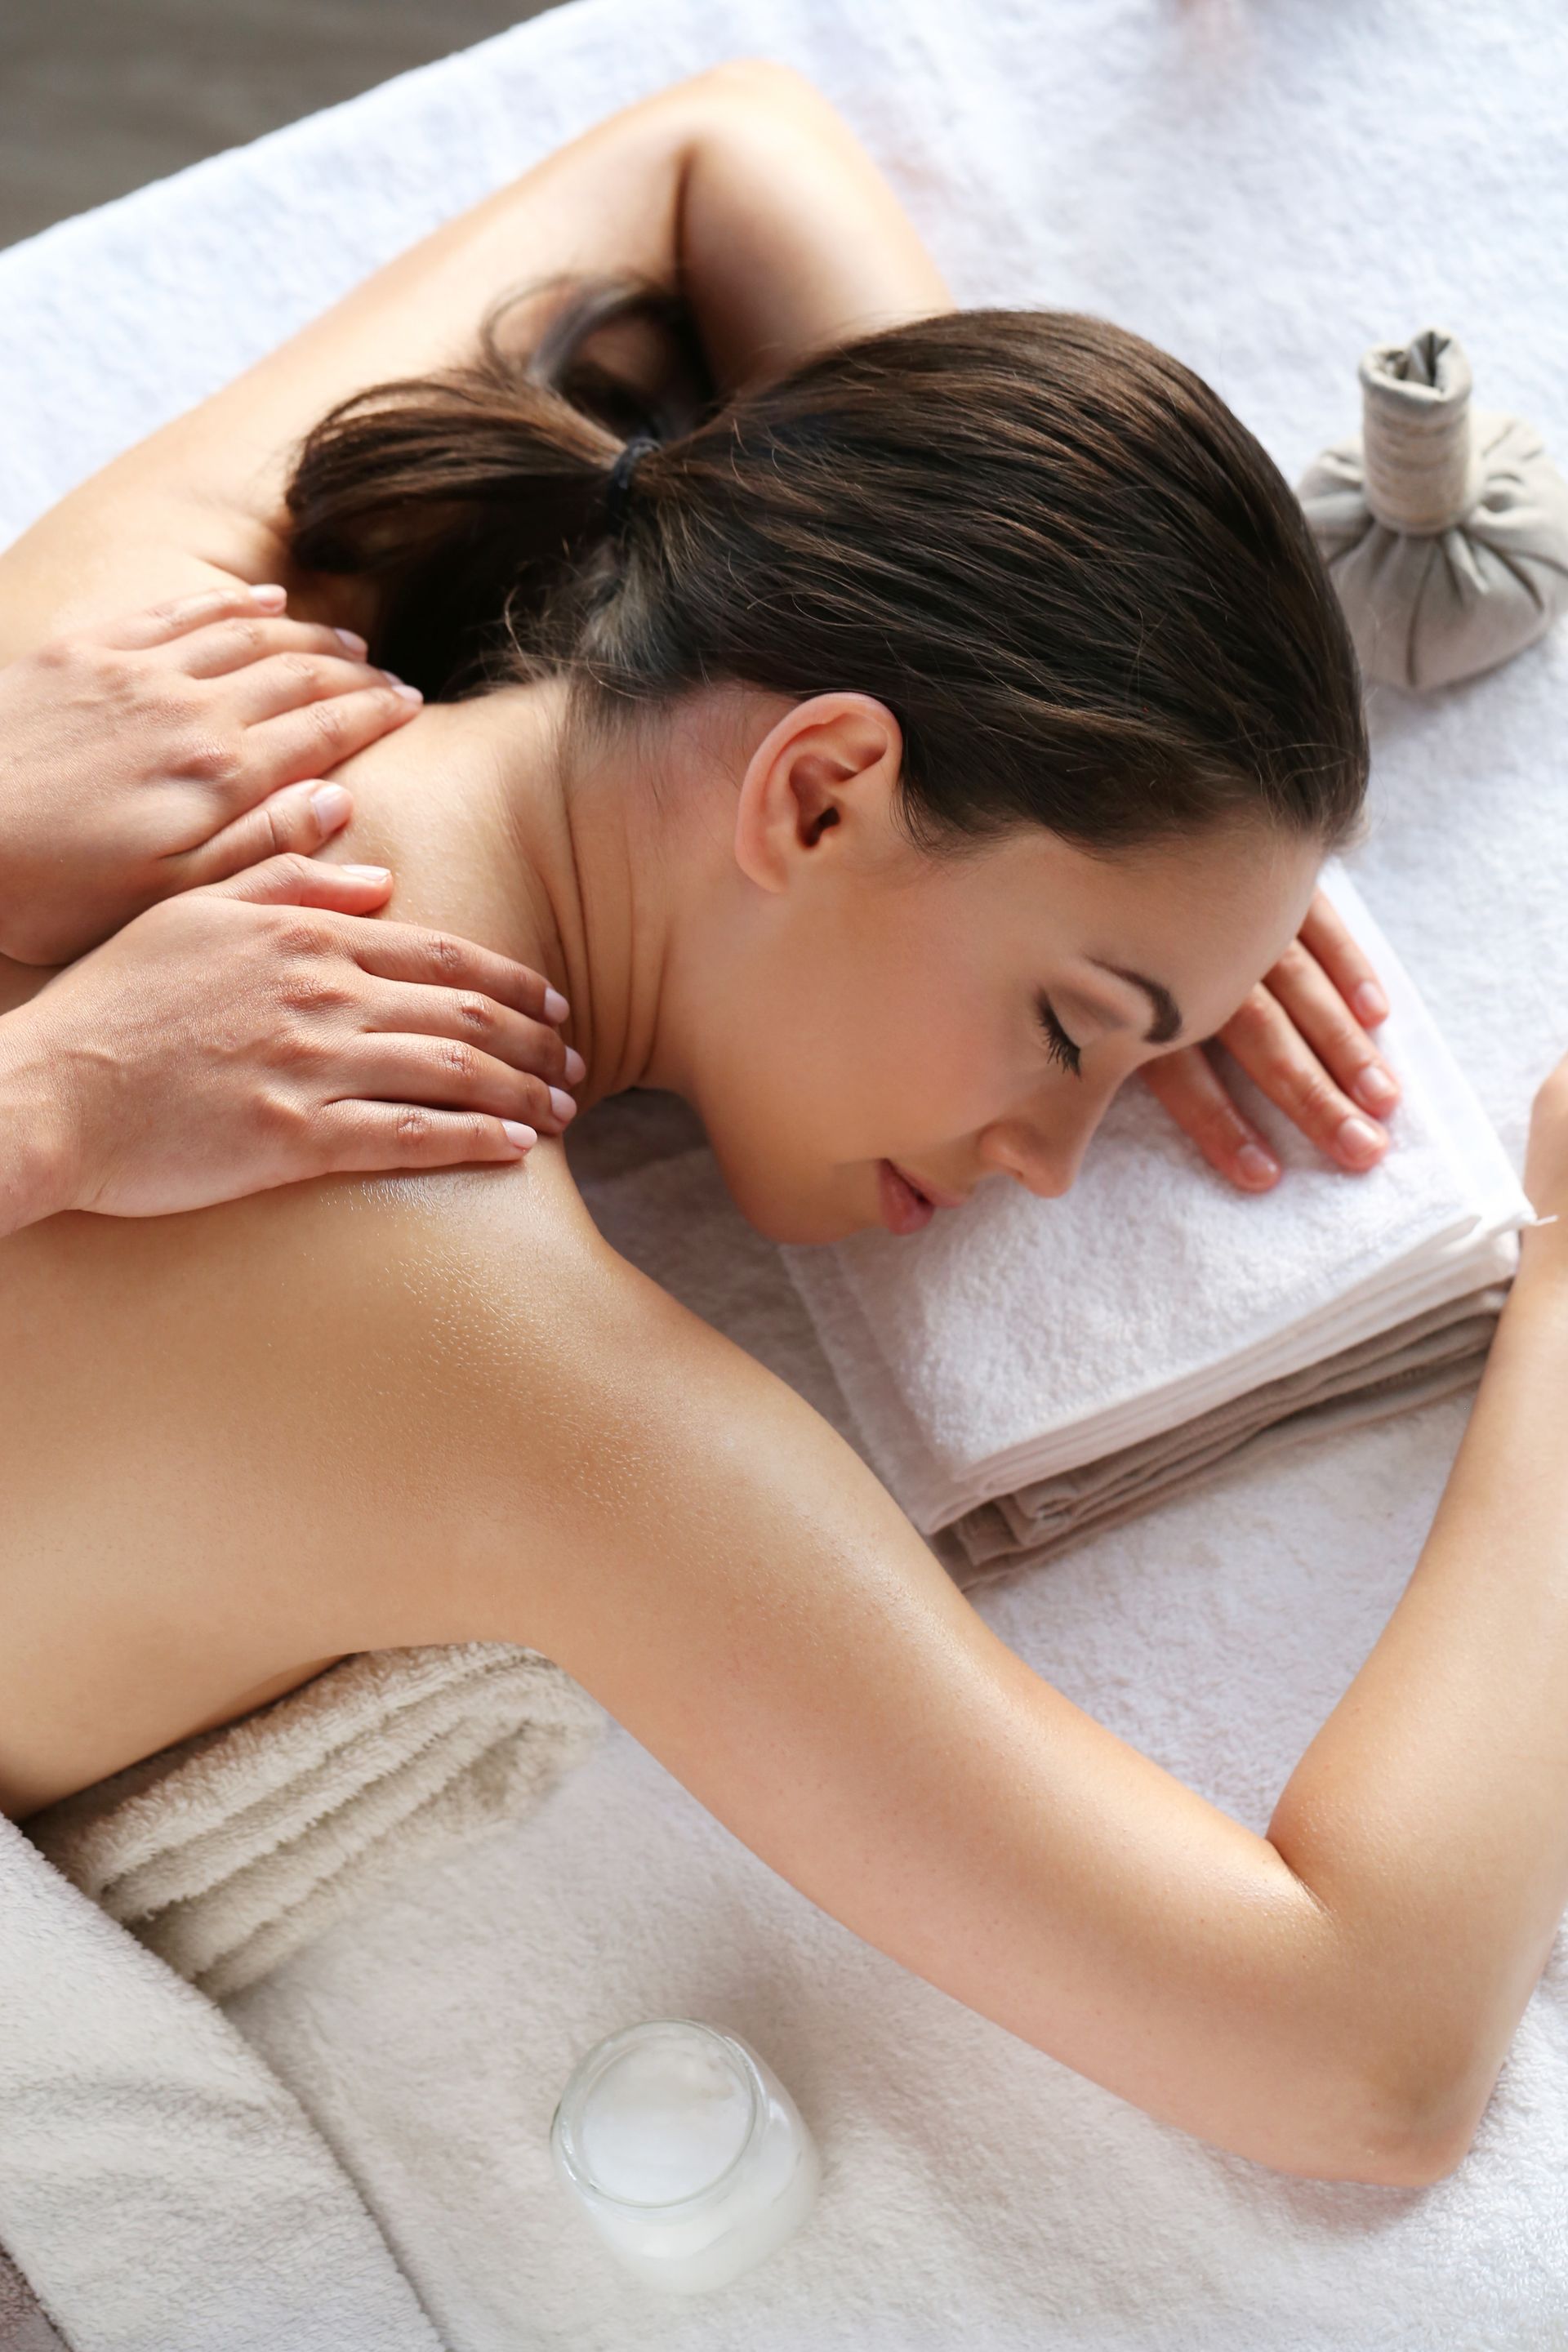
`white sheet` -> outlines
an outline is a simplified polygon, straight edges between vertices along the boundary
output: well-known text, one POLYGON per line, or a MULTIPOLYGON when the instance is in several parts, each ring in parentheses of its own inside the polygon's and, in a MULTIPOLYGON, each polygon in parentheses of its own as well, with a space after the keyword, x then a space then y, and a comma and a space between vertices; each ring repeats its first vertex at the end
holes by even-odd
MULTIPOLYGON (((231 2015, 323 2122, 455 2351, 652 2352, 1066 2352, 1549 2351, 1568 2305, 1568 1957, 1560 1939, 1466 2166, 1424 2192, 1297 2182, 1201 2147, 1037 2053, 857 1942, 763 1868, 620 1730, 521 1831, 411 1883, 231 2005, 231 2015), (650 2308, 578 2237, 544 2155, 549 2112, 574 2056, 607 2029, 668 2010, 737 2025, 790 2083, 825 2147, 826 2188, 807 2231, 752 2278, 700 2303, 650 2308)), ((592 0, 49 236, 0 263, 3 511, 19 523, 112 449, 209 388, 415 234, 616 105, 723 55, 771 52, 809 70, 868 138, 966 300, 1037 301, 1109 314, 1178 352, 1239 409, 1291 478, 1356 419, 1355 360, 1371 342, 1441 321, 1463 338, 1481 405, 1521 414, 1568 458, 1567 175, 1568 30, 1557 0, 1520 0, 1505 14, 1442 1, 993 0, 592 0)), ((979 1602, 997 1632, 1082 1706, 1258 1831, 1303 1748, 1378 1635, 1414 1560, 1466 1416, 1454 1402, 1230 1475, 979 1602)), ((1516 1161, 1533 1087, 1568 1043, 1568 805, 1560 745, 1568 654, 1561 627, 1500 673, 1426 700, 1376 691, 1375 832, 1352 867, 1516 1161)), ((737 1272, 767 1292, 765 1253, 737 1272)))

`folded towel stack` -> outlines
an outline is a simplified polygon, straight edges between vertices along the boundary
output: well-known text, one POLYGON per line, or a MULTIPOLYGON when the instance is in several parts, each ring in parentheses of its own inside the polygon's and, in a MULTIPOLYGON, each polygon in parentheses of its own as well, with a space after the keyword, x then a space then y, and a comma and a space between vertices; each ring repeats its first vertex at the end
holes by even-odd
POLYGON ((1273 1194, 1245 1198, 1197 1160, 1191 1146, 1142 1089, 1119 1097, 1095 1140, 1089 1177, 1064 1200, 1041 1203, 1012 1183, 988 1182, 963 1211, 908 1239, 868 1232, 830 1248, 786 1251, 786 1259, 876 1468, 962 1580, 1047 1553, 1185 1485, 1270 1429, 1302 1436, 1329 1419, 1371 1418, 1446 1392, 1477 1376, 1531 1211, 1499 1139, 1342 866, 1331 861, 1322 885, 1376 968, 1392 1008, 1379 1042, 1404 1087, 1385 1160, 1360 1176, 1330 1167, 1238 1074, 1236 1084, 1259 1125, 1273 1130, 1288 1175, 1273 1194))

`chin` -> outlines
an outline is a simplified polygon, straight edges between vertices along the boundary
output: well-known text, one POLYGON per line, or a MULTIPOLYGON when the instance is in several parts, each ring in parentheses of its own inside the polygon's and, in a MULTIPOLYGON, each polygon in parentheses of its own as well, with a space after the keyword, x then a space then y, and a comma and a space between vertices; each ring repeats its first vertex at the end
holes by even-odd
POLYGON ((782 1245, 808 1246, 830 1244, 880 1223, 879 1214, 856 1213, 838 1200, 828 1197, 826 1188, 758 1178, 754 1171, 738 1171, 719 1157, 721 1171, 732 1202, 748 1223, 766 1239, 782 1245))

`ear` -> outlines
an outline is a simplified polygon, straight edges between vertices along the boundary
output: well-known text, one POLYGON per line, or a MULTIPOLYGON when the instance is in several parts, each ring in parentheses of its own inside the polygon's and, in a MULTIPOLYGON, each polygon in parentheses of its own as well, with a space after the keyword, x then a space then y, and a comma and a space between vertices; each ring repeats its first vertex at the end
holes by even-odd
POLYGON ((742 782, 736 813, 735 852, 738 864, 753 882, 773 892, 784 890, 806 861, 870 858, 888 845, 903 754, 901 729, 890 711, 879 700, 858 693, 838 692, 814 697, 795 705, 753 751, 742 782))

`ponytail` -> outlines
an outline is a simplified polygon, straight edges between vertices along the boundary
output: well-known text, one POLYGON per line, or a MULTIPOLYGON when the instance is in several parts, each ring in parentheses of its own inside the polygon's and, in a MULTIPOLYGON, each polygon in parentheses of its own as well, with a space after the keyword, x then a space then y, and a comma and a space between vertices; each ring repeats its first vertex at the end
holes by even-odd
POLYGON ((296 561, 316 572, 372 576, 381 589, 375 656, 436 698, 511 678, 566 674, 573 714, 600 719, 730 680, 796 699, 843 688, 880 698, 903 733, 900 812, 911 838, 931 847, 1036 824, 1097 853, 1149 844, 1250 816, 1336 848, 1354 835, 1370 762, 1355 653, 1336 593, 1296 495, 1266 451, 1204 379, 1144 338, 1088 313, 1016 310, 956 310, 855 338, 716 404, 688 312, 674 297, 628 281, 570 281, 532 351, 502 341, 510 303, 487 325, 476 362, 429 379, 383 384, 342 403, 308 436, 287 494, 296 561), (589 359, 587 345, 604 331, 658 337, 669 394, 652 400, 589 359), (653 438, 626 490, 629 437, 653 438))
POLYGON ((483 325, 477 361, 437 376, 378 384, 339 404, 306 437, 286 493, 294 560, 310 571, 374 579, 382 592, 375 657, 433 697, 462 694, 551 658, 541 623, 564 583, 581 578, 597 545, 615 537, 618 522, 611 479, 628 435, 657 444, 689 424, 711 394, 685 305, 655 289, 629 280, 555 280, 510 297, 483 325), (659 341, 672 386, 653 401, 584 356, 584 346, 606 329, 649 330, 659 341), (508 319, 521 302, 563 283, 568 294, 531 351, 510 351, 502 339, 508 319))

